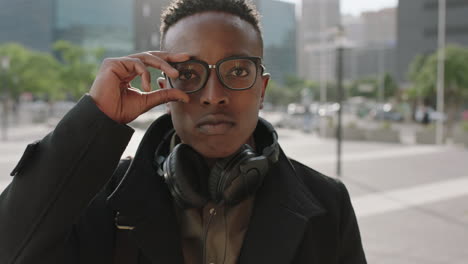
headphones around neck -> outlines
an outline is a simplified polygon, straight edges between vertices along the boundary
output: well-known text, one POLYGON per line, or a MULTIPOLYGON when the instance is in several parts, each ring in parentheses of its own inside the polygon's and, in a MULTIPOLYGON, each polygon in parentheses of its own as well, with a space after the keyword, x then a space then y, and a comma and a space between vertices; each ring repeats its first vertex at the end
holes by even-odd
POLYGON ((262 155, 258 155, 249 145, 245 144, 236 152, 228 157, 218 160, 210 170, 204 158, 190 146, 182 143, 175 146, 170 154, 164 155, 163 150, 168 152, 170 139, 174 133, 174 129, 167 133, 155 152, 155 164, 158 175, 163 177, 176 203, 183 208, 201 208, 209 201, 230 205, 234 205, 254 194, 261 185, 271 165, 277 162, 279 154, 276 131, 268 122, 260 118, 254 135, 259 149, 262 149, 262 155))

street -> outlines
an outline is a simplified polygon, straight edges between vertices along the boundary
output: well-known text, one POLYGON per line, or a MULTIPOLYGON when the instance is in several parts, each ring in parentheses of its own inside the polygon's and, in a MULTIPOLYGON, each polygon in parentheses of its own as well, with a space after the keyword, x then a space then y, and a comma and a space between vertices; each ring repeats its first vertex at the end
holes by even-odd
MULTIPOLYGON (((457 146, 446 146, 386 144, 363 142, 347 142, 343 143, 343 163, 341 179, 349 189, 358 219, 366 254, 369 263, 414 264, 441 263, 461 264, 468 262, 468 149, 457 146)), ((323 139, 311 134, 307 134, 294 130, 279 129, 280 144, 287 155, 327 175, 335 177, 336 157, 336 141, 332 139, 323 139)), ((40 138, 53 128, 42 125, 12 128, 9 141, 0 143, 0 191, 4 189, 11 179, 9 175, 28 143, 40 138)), ((134 153, 143 134, 143 130, 137 130, 123 156, 134 153)))

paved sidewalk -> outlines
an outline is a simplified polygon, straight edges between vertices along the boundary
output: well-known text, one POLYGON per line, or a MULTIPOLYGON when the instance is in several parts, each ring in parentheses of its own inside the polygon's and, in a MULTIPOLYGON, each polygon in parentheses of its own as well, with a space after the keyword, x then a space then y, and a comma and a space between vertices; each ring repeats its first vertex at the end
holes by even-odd
POLYGON ((22 125, 10 127, 7 130, 7 141, 2 141, 0 136, 0 145, 7 144, 14 142, 18 142, 31 140, 40 139, 41 138, 54 129, 54 125, 50 124, 22 124, 22 125))

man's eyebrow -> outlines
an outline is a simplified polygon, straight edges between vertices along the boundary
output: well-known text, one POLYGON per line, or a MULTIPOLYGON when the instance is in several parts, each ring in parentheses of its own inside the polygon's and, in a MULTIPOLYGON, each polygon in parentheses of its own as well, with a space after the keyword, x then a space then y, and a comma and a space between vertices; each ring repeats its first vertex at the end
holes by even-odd
POLYGON ((225 57, 225 58, 238 57, 243 57, 252 56, 252 55, 245 53, 237 53, 233 54, 229 54, 231 55, 225 57))

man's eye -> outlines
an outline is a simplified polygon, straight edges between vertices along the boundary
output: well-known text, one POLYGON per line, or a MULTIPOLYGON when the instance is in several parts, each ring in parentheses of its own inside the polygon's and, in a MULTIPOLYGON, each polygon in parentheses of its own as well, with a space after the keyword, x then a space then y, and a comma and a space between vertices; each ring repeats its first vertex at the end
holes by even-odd
POLYGON ((232 69, 229 74, 230 75, 234 77, 245 77, 250 74, 249 73, 247 69, 239 67, 235 67, 237 68, 232 69))
POLYGON ((179 75, 179 79, 182 80, 190 80, 196 78, 196 74, 192 71, 180 71, 179 75))

